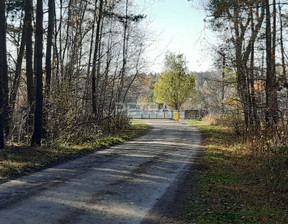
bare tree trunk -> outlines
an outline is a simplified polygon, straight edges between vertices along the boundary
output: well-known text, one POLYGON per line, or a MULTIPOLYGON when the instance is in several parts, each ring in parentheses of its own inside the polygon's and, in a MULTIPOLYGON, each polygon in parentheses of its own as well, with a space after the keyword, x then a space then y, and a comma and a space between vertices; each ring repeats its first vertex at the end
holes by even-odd
POLYGON ((225 82, 224 84, 225 73, 224 69, 226 65, 226 56, 224 52, 222 55, 223 60, 222 63, 223 61, 222 67, 223 65, 222 70, 223 70, 222 73, 222 82, 221 86, 222 84, 221 89, 222 89, 221 92, 221 107, 223 115, 225 112, 225 106, 223 102, 225 99, 225 82))
POLYGON ((8 70, 7 61, 6 40, 6 28, 5 7, 5 0, 0 0, 0 149, 4 148, 5 146, 4 138, 4 134, 3 132, 6 125, 6 122, 8 111, 7 112, 8 106, 8 70))
POLYGON ((33 116, 35 105, 34 106, 35 99, 34 84, 33 63, 33 53, 32 40, 33 32, 32 23, 33 5, 33 1, 31 0, 26 0, 25 11, 25 21, 24 25, 26 30, 26 60, 26 67, 27 87, 28 109, 29 110, 28 115, 28 128, 29 132, 31 131, 33 122, 33 116))
POLYGON ((126 0, 125 5, 125 20, 123 23, 124 28, 123 32, 123 36, 122 55, 122 68, 120 74, 120 80, 118 94, 118 102, 124 102, 122 95, 124 87, 124 78, 126 74, 126 66, 127 62, 128 46, 129 37, 128 30, 128 10, 129 0, 126 0))
MULTIPOLYGON (((252 43, 251 46, 250 66, 249 77, 250 84, 249 89, 250 89, 251 115, 251 124, 253 128, 253 131, 257 130, 259 128, 260 122, 258 118, 257 111, 257 104, 255 94, 255 85, 254 87, 255 82, 254 65, 254 59, 255 55, 254 48, 255 43, 252 43)), ((255 31, 255 25, 254 20, 253 9, 251 8, 250 7, 251 26, 251 34, 252 36, 255 31)))
POLYGON ((254 65, 254 44, 250 47, 252 47, 251 51, 250 66, 250 81, 251 97, 250 95, 251 101, 251 108, 252 112, 251 117, 252 122, 250 123, 253 125, 253 129, 255 130, 259 128, 260 123, 258 118, 257 109, 257 104, 255 94, 255 88, 254 83, 255 85, 254 65))
POLYGON ((280 29, 280 41, 281 53, 282 69, 282 74, 283 82, 285 83, 287 82, 286 71, 285 54, 284 46, 283 35, 283 25, 282 12, 280 4, 279 5, 279 13, 280 29))
MULTIPOLYGON (((275 51, 276 39, 275 35, 276 29, 276 23, 274 20, 273 25, 273 31, 274 33, 272 35, 271 22, 271 18, 269 0, 266 0, 266 73, 267 71, 266 78, 266 117, 267 127, 271 127, 273 121, 277 123, 278 117, 278 110, 277 91, 276 80, 275 59, 275 51)), ((276 17, 276 12, 277 11, 273 12, 273 18, 276 17)), ((273 7, 275 11, 275 0, 273 2, 273 7)))
POLYGON ((15 106, 17 94, 18 91, 21 74, 23 58, 24 58, 25 48, 26 32, 26 28, 24 23, 24 27, 22 29, 22 34, 20 47, 19 52, 17 57, 16 66, 15 75, 11 89, 10 98, 9 104, 10 104, 11 109, 10 113, 10 117, 12 117, 14 113, 15 106))
MULTIPOLYGON (((59 87, 62 80, 61 81, 62 67, 62 59, 61 55, 62 51, 62 46, 61 39, 62 41, 62 36, 63 12, 63 0, 60 0, 60 7, 59 11, 60 17, 59 22, 59 26, 55 35, 55 41, 54 46, 55 52, 52 53, 54 53, 57 60, 55 76, 55 84, 59 87), (59 35, 59 47, 57 44, 57 38, 59 35)), ((55 31, 56 29, 56 22, 55 24, 55 31)))
POLYGON ((127 95, 134 81, 135 81, 139 74, 139 66, 141 54, 143 53, 143 50, 141 46, 141 49, 139 49, 138 55, 135 66, 136 71, 134 76, 131 80, 126 89, 123 99, 125 101, 127 95))
POLYGON ((45 88, 46 92, 46 97, 49 97, 51 81, 52 65, 51 61, 52 51, 52 43, 54 28, 54 22, 55 14, 54 16, 55 8, 55 0, 49 0, 48 3, 49 7, 48 12, 48 31, 47 38, 46 57, 46 84, 45 88))
POLYGON ((244 116, 246 128, 249 128, 249 109, 247 97, 247 83, 246 70, 245 68, 247 67, 245 61, 242 57, 243 52, 242 51, 243 45, 243 41, 241 37, 241 29, 239 21, 239 10, 237 6, 234 6, 234 17, 235 15, 234 30, 236 39, 235 43, 236 57, 237 79, 237 89, 242 105, 244 113, 244 116))
MULTIPOLYGON (((103 113, 101 113, 104 107, 103 101, 102 100, 104 96, 102 95, 101 90, 101 86, 105 85, 104 80, 102 80, 104 74, 102 75, 101 71, 102 61, 101 59, 103 54, 102 49, 102 47, 100 43, 102 42, 103 34, 103 27, 104 19, 103 17, 100 26, 99 46, 98 53, 99 51, 96 73, 96 91, 97 89, 96 96, 96 106, 97 104, 96 110, 96 114, 99 120, 102 120, 103 118, 103 113)), ((106 86, 105 87, 106 89, 106 86)))
POLYGON ((37 0, 36 21, 36 37, 35 35, 36 42, 35 47, 36 45, 35 53, 36 57, 36 81, 37 79, 36 86, 36 103, 35 107, 34 124, 34 130, 31 142, 32 147, 33 146, 39 146, 41 145, 42 133, 42 118, 43 96, 43 85, 42 81, 43 77, 42 59, 43 55, 43 1, 39 0, 37 0))
MULTIPOLYGON (((87 73, 86 90, 86 104, 88 104, 88 100, 90 99, 88 96, 90 91, 88 91, 92 89, 92 87, 90 88, 91 83, 92 79, 91 72, 91 64, 93 51, 94 41, 95 27, 95 23, 97 19, 97 8, 95 7, 94 15, 94 19, 92 27, 92 32, 90 42, 89 56, 88 61, 87 73)), ((97 5, 97 0, 96 0, 95 5, 97 5)))
POLYGON ((45 96, 43 118, 43 135, 46 139, 47 135, 47 131, 48 115, 49 103, 48 105, 49 99, 51 85, 52 67, 51 59, 52 55, 53 39, 54 26, 55 16, 55 0, 49 0, 48 3, 48 29, 47 36, 46 55, 46 59, 45 63, 46 71, 46 79, 45 92, 45 96))
POLYGON ((69 38, 71 37, 70 28, 70 21, 73 20, 72 9, 73 5, 72 7, 73 0, 69 0, 68 7, 68 19, 66 27, 66 34, 64 46, 62 44, 62 36, 60 39, 61 47, 60 54, 62 54, 61 61, 61 72, 60 72, 62 76, 62 80, 63 82, 70 79, 70 76, 73 75, 69 73, 65 67, 65 61, 66 53, 69 47, 69 38))
MULTIPOLYGON (((98 92, 97 81, 96 82, 97 77, 95 77, 99 74, 96 75, 97 69, 96 65, 100 62, 99 57, 100 39, 101 23, 102 19, 103 7, 104 0, 100 0, 99 5, 99 16, 98 16, 95 40, 95 46, 93 58, 92 69, 91 75, 92 91, 92 111, 95 116, 97 113, 97 96, 98 92)), ((97 4, 97 0, 96 0, 96 2, 97 4)))

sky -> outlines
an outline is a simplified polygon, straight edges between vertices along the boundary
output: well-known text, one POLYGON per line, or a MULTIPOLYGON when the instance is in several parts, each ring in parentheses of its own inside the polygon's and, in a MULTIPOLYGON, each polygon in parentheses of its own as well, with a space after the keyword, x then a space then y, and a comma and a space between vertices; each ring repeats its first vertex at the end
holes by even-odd
POLYGON ((212 32, 204 24, 205 13, 200 6, 193 5, 186 0, 134 0, 143 9, 143 13, 147 15, 147 19, 149 22, 148 29, 155 39, 150 47, 146 50, 146 54, 152 64, 150 67, 151 72, 161 72, 163 68, 165 53, 169 51, 177 54, 180 53, 184 54, 188 63, 188 67, 190 71, 199 72, 210 70, 213 68, 213 54, 210 46, 213 44, 214 40, 212 32))

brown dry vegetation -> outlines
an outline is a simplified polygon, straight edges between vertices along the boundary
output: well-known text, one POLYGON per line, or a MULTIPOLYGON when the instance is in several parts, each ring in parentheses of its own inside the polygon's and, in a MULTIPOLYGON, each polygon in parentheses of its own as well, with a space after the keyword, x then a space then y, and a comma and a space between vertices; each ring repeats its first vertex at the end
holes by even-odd
POLYGON ((77 144, 74 142, 66 142, 65 144, 62 142, 56 142, 52 145, 39 147, 29 147, 21 145, 17 146, 8 146, 5 148, 0 150, 0 183, 6 181, 11 178, 44 168, 50 166, 55 165, 91 152, 102 149, 106 147, 121 143, 127 140, 131 139, 144 133, 148 130, 148 126, 143 124, 132 124, 127 129, 123 130, 116 135, 91 136, 88 138, 82 135, 82 139, 77 138, 77 144))
POLYGON ((189 197, 189 201, 187 208, 181 216, 185 223, 270 223, 288 223, 288 149, 285 147, 273 147, 267 143, 265 148, 259 147, 255 144, 243 143, 243 139, 236 135, 232 128, 228 128, 220 125, 216 126, 206 124, 202 121, 193 121, 191 125, 196 126, 202 131, 205 141, 206 153, 203 159, 204 171, 200 171, 195 185, 189 197))

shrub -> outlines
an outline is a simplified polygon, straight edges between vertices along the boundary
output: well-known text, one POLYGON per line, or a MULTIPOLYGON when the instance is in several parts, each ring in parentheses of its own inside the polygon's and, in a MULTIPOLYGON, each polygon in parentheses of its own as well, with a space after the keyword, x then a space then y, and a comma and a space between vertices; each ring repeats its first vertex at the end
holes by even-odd
POLYGON ((236 134, 238 135, 242 135, 244 132, 245 128, 245 124, 244 119, 242 115, 238 113, 233 113, 229 114, 210 114, 204 117, 203 120, 205 123, 214 126, 222 126, 230 128, 233 128, 236 134))

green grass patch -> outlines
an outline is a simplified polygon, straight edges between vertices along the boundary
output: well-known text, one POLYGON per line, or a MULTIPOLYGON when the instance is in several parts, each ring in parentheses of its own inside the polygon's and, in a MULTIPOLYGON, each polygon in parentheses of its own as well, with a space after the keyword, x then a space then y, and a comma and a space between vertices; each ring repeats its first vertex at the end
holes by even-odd
POLYGON ((0 183, 5 181, 14 176, 21 175, 26 172, 37 169, 40 169, 50 164, 58 163, 66 161, 97 150, 127 141, 147 132, 149 129, 148 125, 136 123, 132 123, 129 128, 123 131, 116 136, 97 137, 93 138, 93 136, 85 139, 82 142, 82 144, 75 144, 59 143, 52 146, 45 146, 38 148, 37 147, 33 148, 24 146, 9 146, 4 149, 0 149, 0 183))
POLYGON ((201 170, 193 183, 192 191, 188 200, 189 202, 184 212, 180 216, 185 223, 195 223, 199 224, 214 223, 220 224, 257 223, 288 223, 288 166, 285 168, 286 160, 286 149, 273 150, 278 152, 273 154, 257 152, 248 144, 244 144, 236 137, 231 128, 219 126, 210 126, 201 121, 193 121, 190 125, 198 127, 203 134, 206 151, 202 161, 203 165, 206 169, 201 170), (282 155, 279 151, 283 151, 282 155))

